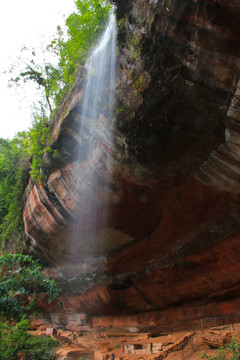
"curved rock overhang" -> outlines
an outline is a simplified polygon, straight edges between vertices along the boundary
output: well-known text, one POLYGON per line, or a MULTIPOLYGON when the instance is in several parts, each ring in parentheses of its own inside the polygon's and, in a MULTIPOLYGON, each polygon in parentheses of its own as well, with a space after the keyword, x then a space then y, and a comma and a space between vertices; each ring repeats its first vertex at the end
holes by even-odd
POLYGON ((67 298, 61 300, 62 310, 101 314, 140 313, 196 304, 206 304, 192 316, 198 317, 223 314, 217 304, 225 302, 236 304, 224 308, 226 313, 237 313, 240 290, 240 185, 239 138, 240 120, 240 84, 239 80, 240 60, 240 5, 238 1, 215 0, 139 1, 118 2, 118 66, 116 100, 116 112, 113 123, 101 116, 92 139, 87 128, 80 138, 77 129, 81 119, 80 112, 85 82, 76 80, 75 85, 53 122, 52 148, 58 150, 58 158, 52 159, 49 154, 45 159, 46 182, 40 185, 31 181, 26 192, 24 219, 28 249, 38 254, 56 277, 62 278, 67 298), (85 238, 85 224, 89 214, 85 206, 87 197, 95 207, 94 218, 95 231, 85 238), (107 140, 113 134, 113 145, 107 140), (86 143, 90 144, 90 150, 86 151, 86 143), (82 155, 77 159, 79 147, 82 155), (89 184, 89 178, 97 180, 89 184))

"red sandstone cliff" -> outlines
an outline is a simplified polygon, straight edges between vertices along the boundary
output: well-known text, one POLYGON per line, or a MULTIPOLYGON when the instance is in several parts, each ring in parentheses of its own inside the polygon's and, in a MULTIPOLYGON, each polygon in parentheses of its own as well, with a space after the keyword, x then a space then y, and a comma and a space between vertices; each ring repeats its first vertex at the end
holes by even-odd
POLYGON ((62 279, 67 296, 54 305, 54 311, 65 312, 73 311, 94 314, 139 314, 136 323, 174 323, 207 316, 234 315, 237 321, 240 301, 240 188, 239 184, 240 174, 240 83, 239 79, 240 61, 240 3, 236 0, 180 0, 176 1, 154 0, 117 1, 119 22, 118 47, 118 66, 116 102, 116 115, 112 124, 101 115, 94 138, 89 137, 87 128, 80 138, 77 132, 84 89, 84 83, 78 80, 53 123, 52 149, 58 149, 58 158, 45 158, 47 179, 43 186, 30 181, 26 194, 24 221, 28 249, 38 254, 51 268, 52 273, 62 279), (90 208, 94 208, 94 214, 89 213, 86 204, 90 198, 90 208), (89 233, 88 219, 91 215, 93 231, 89 233), (82 154, 79 160, 76 156, 79 146, 82 154), (86 142, 90 143, 90 151, 86 152, 86 142), (113 133, 113 144, 108 140, 113 133), (146 319, 145 312, 151 312, 146 319))

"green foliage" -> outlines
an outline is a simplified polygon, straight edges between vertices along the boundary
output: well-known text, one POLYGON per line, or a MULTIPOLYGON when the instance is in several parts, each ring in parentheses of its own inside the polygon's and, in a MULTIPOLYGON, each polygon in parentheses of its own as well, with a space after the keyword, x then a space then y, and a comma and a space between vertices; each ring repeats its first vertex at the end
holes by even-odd
POLYGON ((20 73, 19 77, 15 78, 14 81, 17 82, 22 79, 25 82, 29 80, 33 81, 41 88, 43 88, 46 102, 49 108, 50 112, 52 112, 51 100, 57 90, 57 81, 59 80, 60 76, 59 70, 52 65, 48 63, 41 66, 37 64, 33 60, 31 65, 27 64, 25 71, 20 73))
POLYGON ((12 140, 0 139, 0 238, 2 242, 1 246, 3 247, 11 243, 11 241, 17 238, 21 232, 23 227, 22 216, 22 209, 23 205, 22 200, 22 196, 28 180, 28 171, 29 165, 27 152, 23 144, 27 136, 27 132, 17 133, 17 136, 12 140))
MULTIPOLYGON (((50 140, 51 134, 50 129, 48 123, 48 118, 42 106, 41 108, 41 114, 34 114, 34 120, 33 127, 29 130, 28 134, 28 138, 25 139, 24 147, 27 148, 28 153, 31 158, 31 167, 30 174, 32 178, 36 181, 40 183, 44 178, 43 169, 43 157, 45 152, 54 152, 48 144, 50 140)), ((55 156, 56 149, 54 154, 55 156)))
POLYGON ((108 18, 111 5, 105 1, 97 0, 76 0, 75 3, 77 8, 77 12, 71 14, 66 20, 67 32, 68 36, 66 42, 64 39, 63 32, 59 26, 58 29, 58 37, 52 42, 50 46, 59 57, 59 68, 62 73, 62 79, 64 84, 72 84, 77 70, 80 64, 85 62, 90 50, 103 30, 106 24, 108 18))
POLYGON ((49 295, 49 301, 59 295, 60 291, 55 281, 44 276, 41 271, 41 266, 30 256, 19 254, 6 254, 0 258, 0 318, 3 320, 10 320, 14 319, 19 321, 14 326, 6 323, 0 322, 0 352, 2 360, 15 360, 18 353, 23 353, 26 360, 49 360, 53 359, 54 353, 60 343, 49 337, 33 336, 28 333, 29 326, 29 322, 26 318, 32 314, 36 307, 38 296, 41 292, 49 295))
POLYGON ((0 323, 0 349, 1 359, 4 360, 14 360, 16 359, 16 355, 17 353, 22 351, 24 347, 24 344, 30 335, 27 332, 27 331, 29 327, 29 321, 25 319, 23 319, 23 320, 19 322, 14 326, 8 325, 1 322, 0 323))
POLYGON ((29 173, 35 181, 41 182, 44 176, 42 171, 43 167, 43 157, 45 152, 53 152, 53 158, 56 154, 57 150, 53 151, 48 145, 49 139, 51 135, 48 123, 48 118, 42 109, 40 115, 35 115, 33 127, 27 132, 18 133, 12 140, 0 139, 0 248, 5 249, 12 250, 12 244, 15 243, 14 250, 21 250, 20 240, 19 236, 23 230, 22 209, 23 211, 23 194, 29 178, 29 173))
POLYGON ((23 353, 25 354, 25 359, 28 360, 49 360, 53 359, 55 351, 59 345, 59 342, 50 337, 38 336, 30 336, 27 340, 24 345, 23 353))
POLYGON ((135 83, 138 89, 139 87, 141 90, 143 83, 143 76, 142 75, 140 76, 136 79, 135 83))
POLYGON ((232 339, 231 342, 222 347, 220 347, 217 351, 217 352, 216 356, 208 355, 204 353, 203 352, 201 357, 202 359, 215 360, 226 360, 224 359, 239 360, 240 358, 240 343, 236 339, 232 339))
POLYGON ((35 83, 38 91, 39 99, 43 106, 48 108, 50 114, 52 113, 54 104, 54 98, 57 92, 60 90, 62 81, 61 78, 61 72, 59 68, 50 63, 54 61, 53 54, 49 51, 51 47, 47 46, 47 48, 41 45, 40 49, 36 50, 34 49, 30 50, 25 45, 22 49, 22 55, 18 57, 15 61, 15 63, 11 65, 10 71, 11 77, 9 81, 9 86, 22 86, 22 84, 31 82, 35 83))
POLYGON ((34 336, 30 335, 27 331, 29 328, 29 320, 23 319, 14 326, 8 325, 0 322, 0 350, 1 360, 16 360, 17 354, 22 353, 24 354, 26 360, 49 360, 53 359, 54 353, 59 345, 59 342, 51 338, 52 337, 34 336))
POLYGON ((60 294, 60 290, 55 281, 54 280, 44 276, 41 270, 41 266, 31 256, 19 254, 12 255, 11 253, 0 257, 0 318, 5 319, 13 319, 18 320, 23 317, 27 317, 35 311, 39 293, 44 293, 48 295, 50 301, 51 301, 60 294))
POLYGON ((131 59, 138 60, 140 60, 141 48, 141 36, 138 34, 133 34, 131 38, 129 40, 129 44, 128 49, 131 59))

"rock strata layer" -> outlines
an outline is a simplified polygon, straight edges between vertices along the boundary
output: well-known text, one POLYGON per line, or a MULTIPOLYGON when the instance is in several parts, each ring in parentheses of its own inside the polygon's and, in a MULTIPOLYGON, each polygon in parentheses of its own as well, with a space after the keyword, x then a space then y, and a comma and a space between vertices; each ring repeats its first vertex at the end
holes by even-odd
POLYGON ((46 181, 41 185, 30 181, 26 193, 24 216, 27 249, 39 256, 49 268, 48 272, 61 280, 65 290, 64 296, 54 305, 56 313, 82 312, 93 315, 164 313, 166 326, 175 309, 182 321, 212 316, 219 317, 238 313, 240 289, 240 185, 240 136, 240 82, 239 78, 240 52, 240 5, 239 1, 213 0, 149 1, 131 0, 117 2, 118 28, 118 64, 115 118, 111 121, 101 114, 94 132, 90 133, 90 120, 82 134, 78 133, 85 82, 78 80, 53 122, 52 148, 58 150, 57 158, 53 159, 48 153, 45 158, 46 181))

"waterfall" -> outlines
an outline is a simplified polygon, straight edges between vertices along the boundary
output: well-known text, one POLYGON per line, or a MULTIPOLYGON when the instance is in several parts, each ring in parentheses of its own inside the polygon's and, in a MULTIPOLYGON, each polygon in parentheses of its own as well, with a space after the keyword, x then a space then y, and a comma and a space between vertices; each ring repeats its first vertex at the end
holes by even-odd
POLYGON ((80 132, 85 125, 86 118, 91 120, 89 132, 93 133, 100 114, 104 115, 110 121, 113 115, 115 82, 116 54, 116 42, 117 28, 115 14, 111 13, 108 25, 100 41, 94 50, 87 63, 87 81, 82 112, 82 120, 80 132))
MULTIPOLYGON (((87 80, 83 102, 80 129, 80 134, 85 133, 87 128, 88 138, 88 142, 85 146, 84 151, 88 153, 88 157, 86 163, 88 175, 88 184, 91 189, 85 201, 86 213, 87 215, 84 224, 86 241, 91 242, 91 236, 88 236, 97 230, 97 220, 103 201, 106 203, 109 197, 109 189, 107 185, 103 188, 98 181, 98 173, 95 168, 99 168, 99 161, 102 167, 102 159, 95 156, 95 150, 97 148, 97 137, 103 138, 105 143, 112 149, 113 145, 112 132, 108 130, 111 126, 114 108, 115 75, 116 61, 116 46, 117 28, 115 15, 112 11, 108 24, 99 42, 94 49, 87 63, 87 80), (101 126, 102 122, 105 122, 105 126, 101 126), (96 157, 98 161, 95 163, 96 157)), ((108 215, 105 210, 105 215, 100 215, 102 228, 104 228, 108 215)), ((109 169, 109 155, 106 151, 104 155, 105 166, 109 169)), ((108 176, 106 175, 104 179, 106 184, 108 185, 108 176)), ((105 235, 98 234, 98 238, 105 235)), ((108 174, 112 171, 107 170, 108 174)), ((80 201, 85 197, 83 196, 80 201)))
POLYGON ((100 40, 93 50, 86 65, 86 82, 84 96, 82 102, 81 118, 79 132, 79 136, 84 139, 84 144, 79 151, 79 165, 75 179, 79 184, 79 193, 75 200, 79 211, 79 223, 72 241, 72 249, 79 249, 82 267, 81 272, 85 272, 93 262, 92 257, 96 261, 95 254, 99 259, 103 255, 109 240, 107 240, 108 235, 107 222, 109 215, 109 202, 111 191, 109 184, 112 171, 112 158, 109 154, 114 148, 113 144, 112 123, 114 111, 115 76, 116 60, 116 46, 117 28, 115 14, 111 13, 107 27, 100 40))
POLYGON ((74 216, 79 215, 76 219, 76 223, 71 225, 69 230, 68 247, 71 258, 71 262, 57 268, 59 274, 68 281, 72 281, 78 278, 84 278, 84 283, 93 271, 98 272, 102 265, 105 254, 105 250, 109 241, 109 230, 107 227, 107 219, 109 215, 109 202, 111 190, 109 177, 111 177, 112 159, 109 154, 113 148, 112 122, 114 111, 115 74, 116 62, 116 48, 117 28, 115 15, 112 11, 106 29, 97 45, 95 47, 86 65, 86 82, 82 104, 81 111, 78 115, 79 119, 79 139, 81 139, 78 159, 71 175, 74 180, 71 198, 74 198, 75 208, 74 216), (99 140, 104 143, 104 146, 99 145, 99 140))

